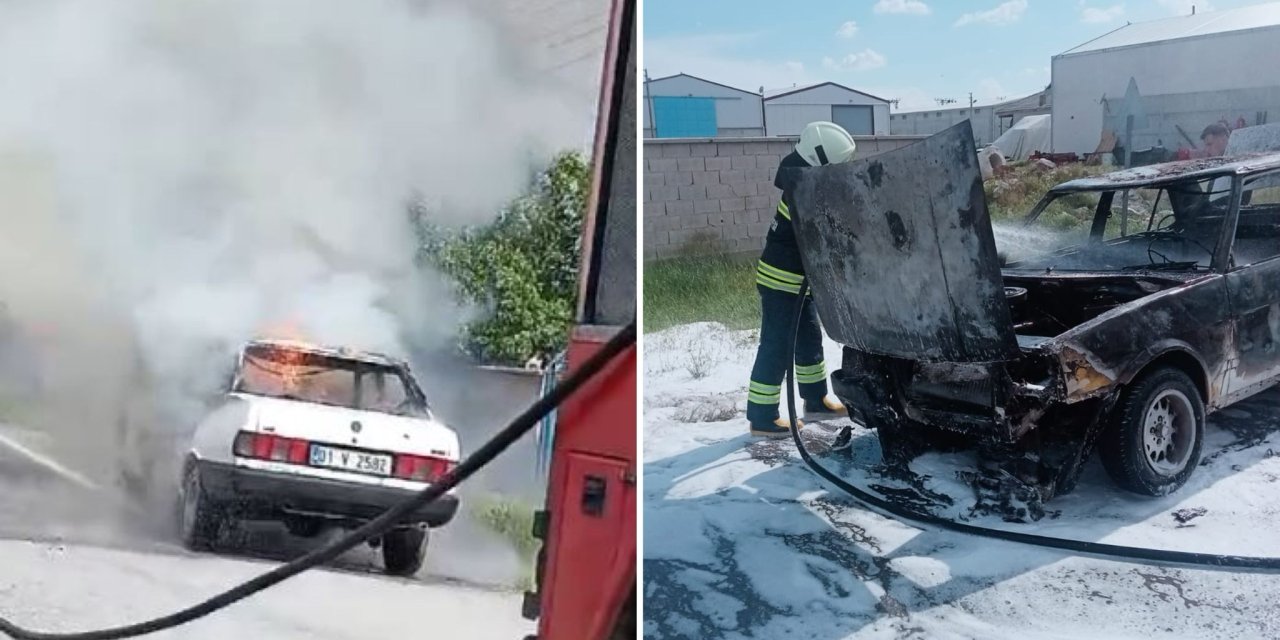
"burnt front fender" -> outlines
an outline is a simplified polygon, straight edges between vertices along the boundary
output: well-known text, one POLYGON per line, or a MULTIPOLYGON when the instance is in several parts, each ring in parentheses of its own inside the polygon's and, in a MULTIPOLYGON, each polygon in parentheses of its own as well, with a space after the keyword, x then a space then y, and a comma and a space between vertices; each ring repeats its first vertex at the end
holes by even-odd
POLYGON ((948 362, 990 362, 1014 359, 1018 354, 969 122, 964 122, 910 146, 845 164, 795 169, 792 218, 805 269, 824 328, 837 342, 874 354, 921 361, 948 362))
POLYGON ((1121 386, 1130 383, 1153 363, 1165 359, 1176 360, 1201 385, 1206 405, 1217 406, 1223 394, 1224 379, 1232 361, 1232 343, 1224 279, 1220 276, 1211 276, 1195 282, 1162 291, 1118 307, 1055 338, 1047 348, 1057 353, 1064 382, 1065 402, 1072 403, 1113 392, 1121 386))
POLYGON ((1201 354, 1183 340, 1168 339, 1159 341, 1137 355, 1120 373, 1120 383, 1129 384, 1156 362, 1171 362, 1183 369, 1200 387, 1206 403, 1210 404, 1221 393, 1221 384, 1215 384, 1214 376, 1201 354))

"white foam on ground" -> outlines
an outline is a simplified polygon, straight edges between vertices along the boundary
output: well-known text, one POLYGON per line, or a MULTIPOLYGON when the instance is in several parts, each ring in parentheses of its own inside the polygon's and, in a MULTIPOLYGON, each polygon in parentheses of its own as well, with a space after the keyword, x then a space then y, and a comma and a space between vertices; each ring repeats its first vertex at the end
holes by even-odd
MULTIPOLYGON (((790 441, 765 443, 747 436, 746 391, 755 345, 749 332, 734 332, 703 322, 645 336, 644 522, 646 638, 886 638, 1188 638, 1280 637, 1280 616, 1273 605, 1280 597, 1280 576, 1152 566, 1068 555, 1040 548, 923 529, 869 512, 828 487, 799 460, 790 441), (712 421, 683 421, 699 414, 681 408, 708 400, 735 402, 737 409, 712 421)), ((991 517, 972 518, 975 524, 1104 542, 1217 553, 1280 556, 1280 459, 1267 451, 1280 439, 1272 435, 1254 447, 1235 450, 1227 446, 1236 436, 1220 427, 1227 421, 1280 420, 1266 400, 1238 406, 1211 419, 1203 451, 1216 456, 1197 469, 1188 485, 1170 497, 1151 499, 1120 493, 1094 461, 1076 491, 1049 504, 1062 515, 1029 525, 1008 524, 991 517), (1206 513, 1180 527, 1173 513, 1201 507, 1206 513)), ((950 514, 959 516, 973 503, 973 492, 954 476, 965 464, 966 454, 928 454, 913 462, 913 471, 931 476, 926 486, 957 498, 950 514)), ((861 428, 856 435, 853 463, 839 469, 854 485, 893 484, 866 471, 880 456, 873 432, 861 428)), ((829 369, 840 364, 839 346, 829 341, 824 348, 829 369)), ((835 468, 837 461, 820 455, 821 462, 835 468)))

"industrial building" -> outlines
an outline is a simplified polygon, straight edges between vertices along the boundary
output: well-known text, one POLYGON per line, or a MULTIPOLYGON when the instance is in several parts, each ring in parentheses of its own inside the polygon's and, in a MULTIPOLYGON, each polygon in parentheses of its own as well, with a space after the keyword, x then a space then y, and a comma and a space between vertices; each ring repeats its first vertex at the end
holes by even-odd
POLYGON ((1180 148, 1193 154, 1201 145, 1200 134, 1207 125, 1221 122, 1231 128, 1255 125, 1280 116, 1280 65, 1275 64, 1280 48, 1280 1, 1264 4, 1128 24, 1052 58, 1052 145, 1055 152, 1091 153, 1100 150, 1107 130, 1121 141, 1130 127, 1133 151, 1160 146, 1172 151, 1180 148))
POLYGON ((767 136, 798 136, 807 124, 817 121, 829 121, 840 125, 854 135, 889 135, 889 101, 831 82, 765 92, 763 102, 767 136))
POLYGON ((758 137, 765 135, 764 116, 761 95, 682 73, 646 81, 644 99, 644 138, 758 137))
POLYGON ((889 133, 893 135, 932 135, 965 120, 970 120, 976 142, 980 145, 989 144, 1027 115, 1039 115, 1051 113, 1048 89, 1029 96, 990 105, 891 113, 889 123, 889 133))

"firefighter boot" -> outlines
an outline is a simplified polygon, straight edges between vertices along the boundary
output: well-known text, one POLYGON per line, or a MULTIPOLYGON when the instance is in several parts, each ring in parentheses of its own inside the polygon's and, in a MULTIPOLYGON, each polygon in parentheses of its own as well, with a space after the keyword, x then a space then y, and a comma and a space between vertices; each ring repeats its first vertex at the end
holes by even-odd
MULTIPOLYGON (((788 419, 780 417, 771 422, 753 422, 750 426, 750 434, 757 437, 778 438, 790 437, 790 424, 788 419)), ((797 428, 803 429, 804 423, 797 418, 797 428)))
POLYGON ((806 416, 812 416, 824 418, 831 417, 848 416, 848 409, 840 402, 830 395, 825 395, 820 402, 806 400, 804 404, 806 416))

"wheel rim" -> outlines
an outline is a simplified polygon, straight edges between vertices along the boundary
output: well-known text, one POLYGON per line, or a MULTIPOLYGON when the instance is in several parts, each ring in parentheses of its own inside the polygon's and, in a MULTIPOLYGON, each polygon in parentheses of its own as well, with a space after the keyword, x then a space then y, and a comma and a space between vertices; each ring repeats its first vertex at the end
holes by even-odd
POLYGON ((1194 447, 1195 433, 1198 427, 1192 403, 1184 393, 1175 389, 1167 389, 1156 396, 1147 407, 1143 423, 1143 442, 1145 458, 1150 468, 1159 475, 1167 477, 1176 475, 1185 469, 1194 447))

